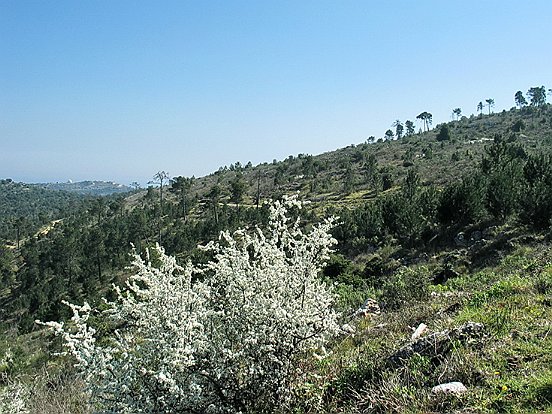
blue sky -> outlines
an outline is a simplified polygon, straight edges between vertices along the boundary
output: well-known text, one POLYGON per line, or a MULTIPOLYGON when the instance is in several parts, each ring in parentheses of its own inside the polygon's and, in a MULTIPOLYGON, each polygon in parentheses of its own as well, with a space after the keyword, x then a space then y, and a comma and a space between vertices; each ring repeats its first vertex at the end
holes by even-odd
POLYGON ((59 1, 0 0, 0 141, 0 176, 30 182, 96 179, 146 183, 157 171, 166 170, 172 175, 200 176, 237 161, 259 163, 302 153, 315 154, 382 136, 395 119, 412 119, 423 110, 433 113, 434 124, 450 120, 451 109, 459 106, 466 115, 476 112, 477 102, 494 97, 497 111, 513 106, 513 93, 534 86, 552 87, 552 1, 538 1, 336 1, 59 1))

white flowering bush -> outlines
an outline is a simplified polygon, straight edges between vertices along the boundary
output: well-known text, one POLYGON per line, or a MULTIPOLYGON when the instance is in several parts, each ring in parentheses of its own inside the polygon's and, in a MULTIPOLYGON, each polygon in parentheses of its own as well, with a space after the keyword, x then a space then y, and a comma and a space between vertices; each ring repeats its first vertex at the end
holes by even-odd
POLYGON ((22 384, 18 383, 13 383, 4 388, 0 388, 0 414, 26 414, 30 411, 27 409, 25 401, 28 397, 28 391, 22 384))
POLYGON ((116 289, 117 299, 101 312, 92 310, 88 304, 81 306, 71 305, 73 312, 72 324, 49 322, 44 324, 63 337, 67 353, 74 356, 87 384, 91 400, 99 410, 128 413, 151 412, 231 413, 266 412, 286 403, 292 380, 299 374, 297 361, 306 354, 322 350, 326 341, 338 331, 337 315, 333 308, 335 296, 330 286, 319 279, 319 271, 335 242, 329 233, 334 221, 329 218, 306 233, 299 224, 288 217, 288 209, 292 206, 302 207, 295 196, 271 205, 269 226, 264 232, 257 228, 253 231, 239 230, 233 233, 223 232, 218 242, 212 242, 203 247, 214 258, 205 265, 200 266, 189 263, 181 267, 158 246, 159 264, 153 265, 135 254, 133 263, 138 272, 128 280, 125 290, 116 289), (114 334, 100 339, 90 322, 91 315, 108 322, 114 334))

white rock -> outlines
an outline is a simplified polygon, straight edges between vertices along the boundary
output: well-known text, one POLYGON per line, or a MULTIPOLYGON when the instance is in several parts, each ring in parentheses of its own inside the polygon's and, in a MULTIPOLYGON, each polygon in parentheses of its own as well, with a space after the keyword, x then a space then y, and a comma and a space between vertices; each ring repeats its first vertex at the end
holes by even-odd
POLYGON ((467 391, 467 388, 460 382, 449 382, 451 383, 446 383, 438 385, 432 388, 432 393, 437 394, 459 394, 463 393, 467 391))
POLYGON ((346 334, 351 334, 355 333, 355 328, 349 324, 345 324, 341 326, 341 330, 346 334))
POLYGON ((424 323, 420 323, 420 325, 416 328, 411 337, 412 342, 413 341, 421 337, 422 334, 427 331, 428 327, 424 323))

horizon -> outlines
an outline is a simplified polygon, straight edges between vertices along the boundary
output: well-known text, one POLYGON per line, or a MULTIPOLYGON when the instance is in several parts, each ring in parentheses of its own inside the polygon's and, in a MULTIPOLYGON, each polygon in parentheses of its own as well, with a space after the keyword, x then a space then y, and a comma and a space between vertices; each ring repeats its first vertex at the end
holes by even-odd
POLYGON ((464 2, 460 5, 429 1, 413 4, 401 1, 373 5, 356 0, 338 4, 322 1, 259 3, 249 1, 184 4, 177 2, 99 2, 80 4, 64 1, 49 4, 31 1, 7 1, 0 4, 0 51, 6 60, 0 69, 0 135, 5 143, 0 158, 0 177, 22 182, 113 181, 120 184, 147 183, 157 171, 165 170, 172 176, 204 176, 235 162, 259 164, 301 153, 316 155, 366 141, 369 136, 382 137, 396 119, 413 121, 421 111, 431 111, 435 125, 448 121, 453 108, 461 107, 463 115, 475 114, 477 103, 493 97, 496 113, 514 106, 514 92, 536 86, 552 87, 550 71, 552 29, 548 23, 552 3, 543 0, 524 5, 513 1, 464 2))

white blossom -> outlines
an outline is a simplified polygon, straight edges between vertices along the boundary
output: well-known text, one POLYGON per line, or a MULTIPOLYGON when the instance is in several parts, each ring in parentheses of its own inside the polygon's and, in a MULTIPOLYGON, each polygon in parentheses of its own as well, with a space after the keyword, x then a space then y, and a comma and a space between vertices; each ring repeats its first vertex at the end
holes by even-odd
POLYGON ((0 389, 0 414, 25 414, 29 413, 25 402, 28 398, 28 391, 22 384, 18 383, 13 383, 4 388, 0 389))
POLYGON ((297 359, 307 353, 325 354, 324 345, 330 336, 338 333, 337 315, 333 308, 335 297, 332 288, 319 279, 319 271, 336 241, 328 234, 334 220, 328 219, 304 233, 298 219, 292 222, 287 213, 289 207, 302 208, 296 196, 273 203, 270 209, 270 222, 267 230, 222 232, 219 241, 210 243, 202 248, 212 253, 214 259, 203 266, 188 263, 181 267, 158 246, 159 265, 155 266, 135 254, 133 264, 137 272, 127 281, 125 289, 115 289, 117 297, 104 312, 93 311, 87 303, 82 306, 70 305, 74 314, 70 325, 50 321, 44 324, 64 339, 66 352, 74 356, 85 378, 92 401, 102 410, 121 412, 188 412, 229 413, 261 411, 283 404, 290 393, 290 383, 297 373, 297 359), (111 330, 112 335, 98 336, 90 324, 92 314, 103 321, 104 329, 111 330))

